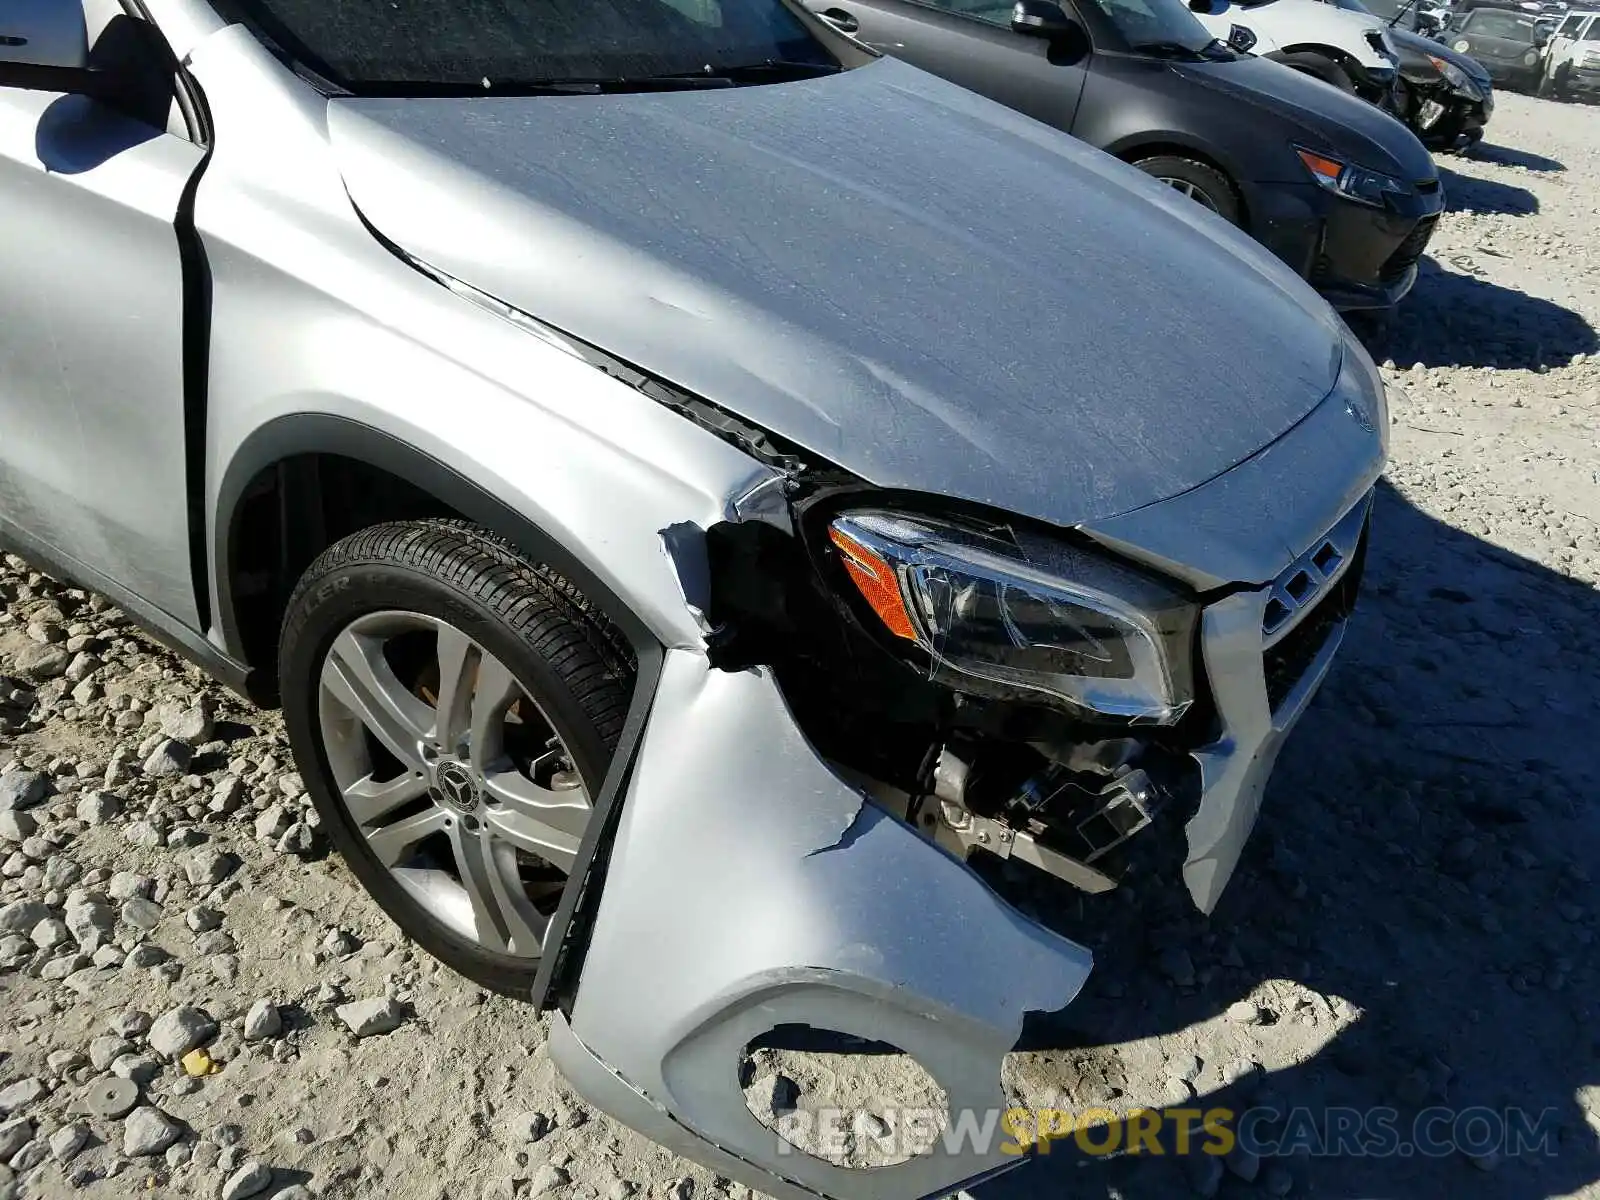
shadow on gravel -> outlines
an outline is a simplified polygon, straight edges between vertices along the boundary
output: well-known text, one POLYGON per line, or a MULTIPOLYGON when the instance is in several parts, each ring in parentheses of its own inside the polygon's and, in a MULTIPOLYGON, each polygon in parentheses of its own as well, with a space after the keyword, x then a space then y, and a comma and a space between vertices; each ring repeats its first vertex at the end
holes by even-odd
POLYGON ((1533 193, 1523 188, 1463 175, 1440 166, 1439 175, 1444 187, 1448 211, 1492 215, 1533 215, 1539 211, 1539 201, 1533 193))
MULTIPOLYGON (((1066 1015, 1078 1037, 1058 1028, 1054 1051, 1020 1055, 1022 1075, 1075 1109, 1115 1100, 1125 1081, 1122 1046, 1215 1019, 1266 981, 1293 981, 1299 1002, 1276 1003, 1267 1023, 1297 1022, 1314 1052, 1296 1065, 1268 1072, 1252 1059, 1256 1030, 1232 1021, 1200 1042, 1200 1052, 1233 1037, 1229 1061, 1201 1063, 1190 1108, 1245 1111, 1256 1138, 1299 1137, 1299 1151, 1236 1166, 1260 1171, 1253 1188, 1210 1155, 1085 1157, 1069 1139, 1021 1169, 973 1190, 978 1200, 1021 1200, 1044 1196, 1151 1198, 1284 1194, 1316 1196, 1522 1200, 1570 1194, 1600 1182, 1600 910, 1592 871, 1600 870, 1600 695, 1593 664, 1600 659, 1599 596, 1574 581, 1433 520, 1381 484, 1364 594, 1335 673, 1285 750, 1246 857, 1215 915, 1206 919, 1167 881, 1100 897, 1038 890, 1029 903, 1096 952, 1097 971, 1066 1015), (1499 1140, 1520 1119, 1543 1150, 1504 1153, 1499 1140), (1438 1157, 1397 1151, 1420 1136, 1438 1157), (1338 1145, 1338 1121, 1355 1122, 1338 1145)), ((1181 1051, 1167 1069, 1181 1077, 1181 1051)))
POLYGON ((1481 262, 1499 255, 1493 249, 1482 246, 1449 255, 1448 270, 1432 257, 1423 257, 1416 286, 1395 312, 1376 318, 1351 313, 1351 326, 1376 360, 1393 359, 1397 365, 1458 366, 1527 369, 1566 364, 1578 353, 1592 354, 1600 347, 1600 337, 1584 317, 1551 301, 1506 288, 1476 276, 1481 262))
POLYGON ((1467 156, 1505 166, 1518 167, 1533 171, 1548 172, 1566 171, 1565 164, 1557 160, 1522 150, 1480 142, 1470 149, 1467 156))

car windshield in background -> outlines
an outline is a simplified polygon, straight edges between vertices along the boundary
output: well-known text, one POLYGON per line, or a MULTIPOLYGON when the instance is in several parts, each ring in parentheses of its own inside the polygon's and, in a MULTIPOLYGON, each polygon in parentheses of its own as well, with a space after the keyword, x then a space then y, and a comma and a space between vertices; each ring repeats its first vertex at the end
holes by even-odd
MULTIPOLYGON (((1079 0, 1080 4, 1090 6, 1104 15, 1133 48, 1148 51, 1167 52, 1187 57, 1199 57, 1215 39, 1191 14, 1180 0, 1079 0)), ((1008 0, 936 0, 935 6, 1009 29, 1014 5, 1008 0)))
POLYGON ((1157 53, 1165 52, 1199 56, 1216 42, 1213 35, 1197 20, 1180 0, 1080 0, 1082 4, 1091 5, 1106 16, 1134 49, 1157 53))
POLYGON ((1493 11, 1480 9, 1474 12, 1466 28, 1468 32, 1481 36, 1495 37, 1532 43, 1536 37, 1533 19, 1505 11, 1493 11))
POLYGON ((342 90, 355 94, 494 94, 575 85, 621 85, 657 82, 757 83, 831 72, 841 65, 782 0, 294 0, 212 0, 222 17, 245 24, 280 56, 342 90))

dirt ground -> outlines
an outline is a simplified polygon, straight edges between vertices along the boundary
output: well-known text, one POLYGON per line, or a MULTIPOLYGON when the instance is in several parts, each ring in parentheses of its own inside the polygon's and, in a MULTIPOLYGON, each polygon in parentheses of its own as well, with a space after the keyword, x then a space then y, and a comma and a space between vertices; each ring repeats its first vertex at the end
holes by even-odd
MULTIPOLYGON (((1214 916, 1201 919, 1170 889, 1130 890, 1091 902, 1039 885, 1031 906, 1096 951, 1097 969, 1065 1028, 1045 1031, 1007 1063, 1007 1083, 1029 1104, 1392 1111, 1402 1132, 1425 1110, 1526 1112, 1548 1136, 1534 1154, 1462 1143, 1439 1156, 1360 1153, 1090 1158, 1062 1149, 975 1191, 978 1200, 1047 1196, 1600 1197, 1600 654, 1600 109, 1503 94, 1485 146, 1441 162, 1451 204, 1414 293, 1387 324, 1363 331, 1391 386, 1392 464, 1380 491, 1364 598, 1335 673, 1286 751, 1244 865, 1214 916)), ((161 1196, 624 1199, 633 1192, 684 1199, 747 1195, 586 1110, 559 1081, 545 1053, 545 1022, 519 1003, 483 994, 406 945, 317 838, 276 717, 255 712, 126 629, 102 606, 10 562, 0 573, 0 671, 18 677, 53 644, 69 664, 31 703, 0 686, 0 764, 47 775, 53 794, 0 820, 0 1159, 0 1198, 161 1196), (132 1079, 142 1110, 121 1119, 91 1110, 92 1093, 106 1077, 132 1079), (346 1003, 362 1001, 397 1028, 357 1038, 346 1003), (193 1076, 167 1057, 211 1036, 217 1030, 193 1076)), ((895 1090, 896 1060, 770 1057, 757 1064, 760 1080, 787 1071, 805 1104, 895 1090)))

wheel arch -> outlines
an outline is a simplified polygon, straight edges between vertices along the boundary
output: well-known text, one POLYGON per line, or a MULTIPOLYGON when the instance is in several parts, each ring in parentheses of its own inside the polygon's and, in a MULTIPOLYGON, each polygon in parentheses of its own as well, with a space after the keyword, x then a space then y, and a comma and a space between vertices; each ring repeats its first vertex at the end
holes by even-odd
POLYGON ((257 428, 243 440, 222 475, 217 494, 212 544, 216 598, 216 627, 227 653, 248 666, 250 698, 268 706, 277 702, 277 636, 290 590, 305 568, 327 546, 359 528, 385 520, 441 516, 461 517, 505 538, 529 558, 548 564, 579 588, 626 637, 642 661, 660 656, 662 643, 627 602, 559 538, 450 465, 389 432, 345 417, 318 412, 283 415, 257 428), (352 491, 371 506, 334 508, 335 502, 352 491))
POLYGON ((1168 155, 1197 161, 1221 173, 1229 184, 1239 205, 1241 216, 1241 228, 1248 233, 1251 227, 1251 208, 1247 194, 1240 181, 1242 175, 1225 157, 1214 152, 1212 148, 1177 134, 1164 133, 1159 135, 1136 135, 1107 147, 1107 151, 1130 165, 1142 159, 1162 155, 1168 155))
POLYGON ((1358 57, 1339 47, 1324 43, 1297 43, 1290 45, 1286 45, 1266 57, 1280 62, 1286 57, 1301 54, 1315 54, 1329 59, 1347 72, 1358 77, 1365 73, 1365 67, 1358 57))

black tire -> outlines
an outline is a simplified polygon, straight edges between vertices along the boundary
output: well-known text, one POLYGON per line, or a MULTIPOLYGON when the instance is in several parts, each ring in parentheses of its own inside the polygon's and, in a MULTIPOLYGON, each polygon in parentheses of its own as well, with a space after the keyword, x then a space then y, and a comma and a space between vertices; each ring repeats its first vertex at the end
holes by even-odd
POLYGON ((1324 81, 1344 92, 1354 94, 1356 90, 1354 82, 1348 71, 1338 62, 1322 54, 1313 52, 1299 52, 1284 55, 1276 60, 1286 66, 1324 81))
POLYGON ((413 612, 451 624, 500 661, 539 708, 566 749, 591 801, 597 796, 621 734, 633 687, 635 661, 625 639, 562 577, 521 557, 509 544, 463 521, 430 520, 374 526, 353 534, 326 550, 302 576, 289 602, 281 634, 279 663, 285 720, 296 761, 328 837, 363 886, 405 934, 433 956, 481 986, 503 994, 528 996, 539 960, 498 953, 456 934, 433 918, 403 890, 373 852, 344 805, 324 743, 318 706, 323 664, 337 636, 358 618, 387 610, 413 612))
POLYGON ((1193 189, 1192 198, 1236 226, 1243 225, 1243 213, 1236 189, 1226 175, 1207 163, 1179 156, 1157 155, 1133 161, 1132 165, 1149 175, 1168 183, 1174 181, 1193 189))

